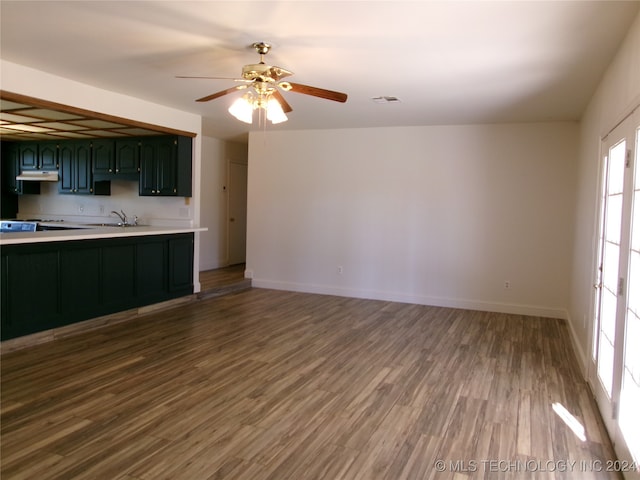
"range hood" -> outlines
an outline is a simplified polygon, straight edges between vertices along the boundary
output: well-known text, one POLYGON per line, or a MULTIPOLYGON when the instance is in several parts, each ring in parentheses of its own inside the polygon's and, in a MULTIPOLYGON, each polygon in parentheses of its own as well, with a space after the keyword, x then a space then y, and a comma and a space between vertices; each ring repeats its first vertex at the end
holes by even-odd
POLYGON ((40 170, 36 171, 24 171, 16 177, 16 180, 29 181, 42 181, 57 182, 59 178, 57 171, 43 171, 40 170))

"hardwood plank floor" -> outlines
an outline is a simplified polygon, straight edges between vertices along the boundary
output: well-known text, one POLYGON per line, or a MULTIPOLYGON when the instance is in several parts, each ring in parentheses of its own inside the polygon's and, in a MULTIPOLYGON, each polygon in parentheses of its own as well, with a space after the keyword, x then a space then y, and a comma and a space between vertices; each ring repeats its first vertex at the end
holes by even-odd
POLYGON ((598 413, 572 355, 565 323, 559 320, 258 289, 196 302, 126 323, 2 355, 1 472, 2 479, 187 479, 191 480, 376 479, 400 480, 489 478, 610 479, 618 474, 598 471, 598 464, 614 458, 598 413), (585 426, 587 440, 582 442, 551 408, 554 401, 560 403, 585 426))
POLYGON ((204 291, 233 284, 244 280, 244 277, 245 263, 211 270, 202 271, 198 273, 202 291, 204 291))

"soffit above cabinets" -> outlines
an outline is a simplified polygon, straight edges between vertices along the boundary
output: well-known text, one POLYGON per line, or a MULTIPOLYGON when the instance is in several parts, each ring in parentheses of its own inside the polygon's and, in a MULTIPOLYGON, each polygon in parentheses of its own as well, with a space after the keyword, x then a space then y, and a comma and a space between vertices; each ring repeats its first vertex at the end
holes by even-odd
POLYGON ((155 135, 163 134, 161 132, 116 122, 92 118, 82 114, 30 105, 5 99, 0 99, 0 139, 7 141, 25 140, 81 139, 94 138, 104 138, 155 135))

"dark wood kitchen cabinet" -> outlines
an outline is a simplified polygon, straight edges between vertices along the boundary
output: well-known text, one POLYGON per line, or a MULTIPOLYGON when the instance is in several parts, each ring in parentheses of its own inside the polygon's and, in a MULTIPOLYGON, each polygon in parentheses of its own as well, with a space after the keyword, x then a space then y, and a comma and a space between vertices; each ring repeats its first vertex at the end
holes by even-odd
POLYGON ((169 281, 168 288, 170 292, 179 292, 187 290, 192 287, 193 278, 193 253, 194 249, 193 236, 176 236, 168 241, 169 253, 168 273, 169 281))
POLYGON ((136 276, 137 294, 143 302, 154 303, 160 301, 168 290, 168 242, 162 239, 148 237, 147 239, 140 242, 136 245, 136 276))
POLYGON ((146 137, 140 140, 140 173, 139 196, 179 196, 190 197, 192 193, 191 185, 192 169, 192 139, 188 137, 176 136, 160 136, 156 137, 146 137))
POLYGON ((94 177, 100 174, 109 174, 113 172, 115 168, 115 156, 114 141, 109 139, 105 140, 93 140, 91 144, 92 148, 92 164, 94 177))
POLYGON ((57 171, 59 165, 58 161, 59 141, 45 141, 38 144, 38 162, 37 169, 47 170, 48 171, 57 171))
POLYGON ((129 309, 173 299, 193 293, 193 233, 183 233, 106 239, 92 239, 2 246, 1 252, 1 339, 5 340, 129 309))
POLYGON ((60 316, 60 300, 56 286, 58 282, 59 275, 58 250, 50 245, 35 245, 26 250, 20 249, 10 255, 4 254, 9 246, 2 246, 1 267, 2 290, 1 333, 2 339, 10 338, 51 328, 59 324, 60 316))
POLYGON ((115 173, 119 175, 134 175, 137 180, 140 170, 140 141, 137 139, 117 139, 115 142, 115 173))
POLYGON ((138 181, 140 169, 139 164, 139 157, 140 143, 139 139, 133 138, 125 138, 127 139, 94 140, 92 145, 94 154, 93 159, 93 173, 96 179, 117 179, 138 181))
POLYGON ((59 294, 61 299, 60 312, 64 318, 88 317, 100 302, 101 296, 101 260, 102 250, 98 245, 89 247, 79 247, 59 250, 60 279, 59 283, 64 287, 60 289, 59 294))
POLYGON ((19 160, 19 164, 20 170, 36 170, 38 167, 38 142, 32 142, 26 143, 26 142, 18 148, 19 160))
MULTIPOLYGON (((2 190, 3 194, 13 194, 17 195, 28 194, 40 194, 40 182, 16 180, 16 176, 20 174, 20 161, 22 148, 25 148, 24 142, 2 142, 1 160, 2 164, 2 190)), ((12 216, 7 216, 3 214, 3 218, 12 218, 12 216)))
POLYGON ((92 156, 93 152, 91 141, 87 140, 81 140, 79 141, 66 141, 60 143, 59 152, 59 176, 60 178, 58 186, 59 193, 66 194, 83 194, 106 195, 110 195, 110 183, 105 181, 98 181, 94 182, 92 171, 92 156))
POLYGON ((19 155, 19 164, 20 170, 42 170, 55 171, 58 167, 58 141, 41 141, 39 142, 20 142, 19 155))

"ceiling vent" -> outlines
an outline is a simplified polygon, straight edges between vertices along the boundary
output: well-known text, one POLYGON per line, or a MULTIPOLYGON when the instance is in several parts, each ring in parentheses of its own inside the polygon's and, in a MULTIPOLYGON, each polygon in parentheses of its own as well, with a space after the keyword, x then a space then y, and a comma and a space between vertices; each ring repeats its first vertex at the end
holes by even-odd
POLYGON ((394 96, 381 96, 377 97, 373 97, 371 100, 375 103, 381 104, 392 103, 400 103, 401 101, 400 99, 394 96))

